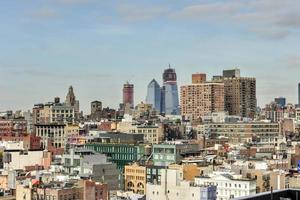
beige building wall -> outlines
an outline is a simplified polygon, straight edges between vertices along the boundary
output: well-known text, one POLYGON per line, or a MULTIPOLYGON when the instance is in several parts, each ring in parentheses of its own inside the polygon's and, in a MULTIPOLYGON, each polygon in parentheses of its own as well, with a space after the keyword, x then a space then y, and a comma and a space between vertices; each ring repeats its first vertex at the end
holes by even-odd
POLYGON ((125 191, 133 191, 134 193, 145 194, 146 194, 146 167, 144 166, 139 166, 139 165, 135 163, 132 165, 126 165, 125 168, 125 191))
POLYGON ((11 160, 12 159, 10 163, 6 163, 4 164, 4 168, 17 170, 21 170, 21 169, 25 170, 25 166, 43 165, 43 151, 30 151, 26 152, 16 151, 14 152, 10 152, 11 156, 11 160))
POLYGON ((143 134, 144 136, 144 142, 147 143, 156 144, 161 143, 164 137, 164 130, 162 124, 150 126, 141 126, 133 125, 132 122, 120 122, 119 121, 117 130, 120 132, 127 133, 136 133, 143 134))
POLYGON ((0 175, 0 188, 5 189, 3 190, 8 190, 8 175, 0 175))
POLYGON ((224 112, 224 83, 205 82, 205 83, 194 84, 190 85, 181 86, 181 92, 180 90, 181 99, 180 97, 181 114, 186 118, 191 120, 195 120, 200 118, 213 112, 224 112))
POLYGON ((194 181, 194 179, 196 176, 200 176, 200 171, 201 171, 199 167, 198 168, 196 164, 183 164, 181 165, 173 164, 168 166, 169 169, 174 169, 179 170, 183 172, 183 180, 188 181, 194 181))
MULTIPOLYGON (((272 171, 270 174, 270 185, 273 189, 274 190, 279 190, 288 188, 288 184, 291 189, 292 187, 290 183, 290 180, 286 173, 282 171, 272 171)), ((299 179, 298 180, 299 182, 299 179)), ((296 184, 297 186, 297 183, 296 184)))
POLYGON ((79 135, 79 125, 77 124, 67 124, 65 127, 65 132, 66 136, 73 135, 79 135))
POLYGON ((251 169, 253 170, 248 170, 246 171, 246 175, 248 178, 252 178, 256 179, 256 192, 259 193, 263 192, 270 191, 270 171, 259 170, 255 170, 251 169))
POLYGON ((31 188, 27 187, 25 187, 22 185, 17 185, 16 188, 16 199, 19 200, 32 200, 32 195, 31 188))

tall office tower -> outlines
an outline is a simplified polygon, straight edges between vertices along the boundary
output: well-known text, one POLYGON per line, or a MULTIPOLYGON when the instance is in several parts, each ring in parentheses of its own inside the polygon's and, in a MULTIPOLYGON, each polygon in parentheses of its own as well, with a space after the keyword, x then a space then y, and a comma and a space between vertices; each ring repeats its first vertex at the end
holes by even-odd
POLYGON ((192 74, 192 84, 196 84, 206 82, 206 74, 200 73, 195 73, 197 74, 192 74))
POLYGON ((281 108, 285 107, 286 103, 286 98, 284 97, 278 97, 274 99, 275 103, 281 106, 281 108))
POLYGON ((134 85, 129 83, 130 82, 128 82, 123 85, 123 102, 124 106, 129 105, 131 109, 132 108, 134 107, 134 85))
POLYGON ((164 107, 165 113, 165 114, 170 115, 178 115, 180 114, 179 107, 178 91, 177 82, 177 78, 176 74, 175 69, 172 69, 169 64, 169 68, 164 71, 163 76, 164 96, 164 105, 161 107, 164 107))
MULTIPOLYGON (((181 86, 180 97, 181 114, 185 119, 194 120, 200 119, 205 116, 213 112, 224 112, 224 83, 220 82, 216 82, 196 81, 193 80, 194 83, 190 85, 181 86)), ((195 78, 194 74, 192 77, 195 78)))
POLYGON ((230 115, 235 115, 243 117, 254 118, 256 110, 256 78, 240 77, 240 69, 234 69, 232 70, 223 70, 223 76, 215 76, 213 80, 217 80, 223 82, 225 87, 224 91, 225 97, 225 111, 228 111, 230 115))
POLYGON ((70 106, 74 108, 75 119, 77 119, 75 120, 79 119, 79 102, 80 101, 76 100, 76 97, 74 93, 73 88, 74 87, 70 86, 66 97, 65 104, 68 106, 70 106))
POLYGON ((160 112, 161 110, 161 90, 160 86, 154 78, 148 85, 147 89, 147 93, 146 102, 147 104, 151 104, 156 111, 160 112))

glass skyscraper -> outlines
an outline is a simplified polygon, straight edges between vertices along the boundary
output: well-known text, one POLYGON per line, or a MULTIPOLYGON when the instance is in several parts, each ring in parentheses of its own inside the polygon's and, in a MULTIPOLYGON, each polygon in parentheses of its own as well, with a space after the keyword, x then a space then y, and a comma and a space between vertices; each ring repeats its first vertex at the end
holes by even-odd
POLYGON ((153 108, 158 111, 161 112, 161 90, 160 86, 154 78, 148 85, 147 89, 147 93, 146 102, 148 104, 152 104, 153 108))
POLYGON ((147 92, 146 103, 151 104, 152 104, 154 108, 162 114, 171 115, 178 115, 180 114, 179 105, 178 88, 177 83, 177 78, 176 74, 175 69, 172 69, 169 65, 169 69, 164 70, 163 77, 163 84, 161 88, 159 84, 158 84, 156 80, 154 78, 148 85, 147 92))
POLYGON ((179 107, 178 89, 177 82, 177 78, 176 74, 175 69, 172 69, 169 65, 169 68, 164 71, 163 76, 163 90, 164 98, 163 96, 164 102, 165 103, 161 106, 164 108, 164 113, 167 115, 178 115, 180 114, 179 107))

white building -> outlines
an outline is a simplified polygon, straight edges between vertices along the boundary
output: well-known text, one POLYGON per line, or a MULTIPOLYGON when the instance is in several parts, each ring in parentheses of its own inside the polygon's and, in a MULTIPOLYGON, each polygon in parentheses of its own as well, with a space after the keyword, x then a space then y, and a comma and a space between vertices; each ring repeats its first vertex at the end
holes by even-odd
POLYGON ((5 151, 4 153, 4 157, 7 157, 6 161, 4 163, 4 169, 9 170, 24 170, 26 166, 32 166, 39 165, 43 165, 44 151, 40 150, 27 151, 19 150, 15 150, 11 151, 5 151))
POLYGON ((192 200, 216 200, 216 187, 212 186, 208 187, 198 186, 191 182, 183 180, 183 174, 182 170, 174 169, 161 169, 161 184, 155 184, 147 183, 146 199, 149 200, 177 200, 181 200, 185 199, 192 200))
POLYGON ((244 178, 241 177, 241 175, 235 175, 231 173, 225 172, 214 172, 214 173, 207 176, 200 177, 196 177, 194 182, 198 185, 213 185, 217 187, 217 200, 228 200, 234 198, 251 195, 256 194, 256 180, 252 179, 244 178))
POLYGON ((57 148, 61 148, 65 147, 66 140, 67 135, 65 133, 65 124, 37 124, 35 125, 36 129, 36 135, 39 137, 41 137, 41 146, 44 148, 46 148, 48 144, 48 142, 51 142, 53 147, 57 148))

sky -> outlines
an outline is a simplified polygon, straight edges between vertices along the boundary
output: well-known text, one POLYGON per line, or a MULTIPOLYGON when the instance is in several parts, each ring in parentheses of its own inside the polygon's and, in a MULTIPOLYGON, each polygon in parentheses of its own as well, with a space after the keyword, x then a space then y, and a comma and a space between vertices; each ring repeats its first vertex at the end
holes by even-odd
POLYGON ((147 84, 154 78, 161 83, 162 71, 170 65, 177 70, 178 86, 191 83, 191 73, 199 72, 206 73, 210 77, 221 74, 223 69, 240 68, 242 76, 256 77, 258 105, 262 106, 279 96, 285 96, 288 102, 297 103, 297 84, 300 80, 300 0, 186 0, 182 1, 168 0, 161 1, 125 0, 10 0, 0 2, 0 111, 8 110, 31 109, 35 103, 51 102, 57 95, 64 101, 69 85, 73 85, 76 97, 80 100, 81 109, 88 114, 91 101, 98 100, 102 101, 104 106, 117 107, 122 100, 122 86, 127 80, 135 85, 135 104, 145 100, 147 84))

